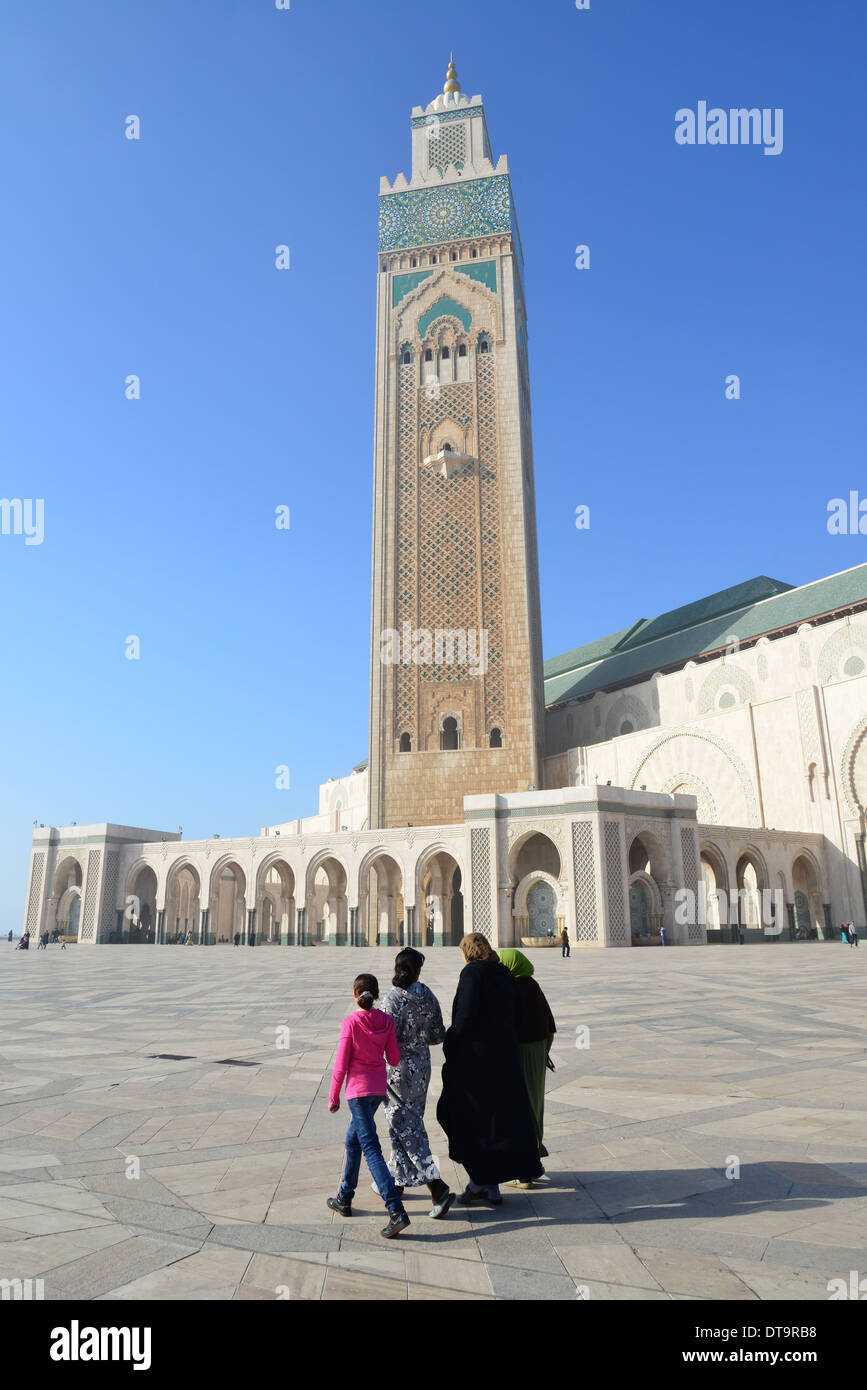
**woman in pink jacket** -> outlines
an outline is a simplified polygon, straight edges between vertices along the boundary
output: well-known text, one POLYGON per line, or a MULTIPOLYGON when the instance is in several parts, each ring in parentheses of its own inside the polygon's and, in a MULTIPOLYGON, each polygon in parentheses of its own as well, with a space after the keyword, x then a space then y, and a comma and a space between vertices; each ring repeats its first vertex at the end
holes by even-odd
POLYGON ((357 1011, 343 1020, 329 1098, 329 1108, 332 1114, 339 1110, 341 1086, 346 1079, 346 1098, 352 1117, 345 1139, 346 1155, 343 1177, 337 1195, 327 1199, 328 1207, 345 1217, 352 1216, 351 1203, 357 1187, 362 1153, 391 1217, 381 1233, 385 1238, 393 1238, 406 1228, 410 1223, 383 1156, 375 1124, 375 1111, 385 1101, 387 1088, 386 1065, 397 1066, 401 1058, 392 1017, 372 1007, 379 994, 378 981, 371 974, 362 974, 356 978, 353 988, 357 1011))

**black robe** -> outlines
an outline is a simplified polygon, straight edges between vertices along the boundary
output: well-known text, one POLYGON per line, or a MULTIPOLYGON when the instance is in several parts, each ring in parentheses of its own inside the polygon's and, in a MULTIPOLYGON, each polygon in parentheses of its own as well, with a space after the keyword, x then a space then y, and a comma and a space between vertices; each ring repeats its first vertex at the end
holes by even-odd
POLYGON ((461 972, 452 1012, 452 1023, 445 1036, 442 1090, 436 1117, 449 1139, 449 1157, 463 1166, 477 1185, 484 1186, 517 1179, 532 1179, 542 1172, 532 1114, 521 1063, 518 1035, 520 1000, 516 983, 508 969, 499 962, 470 961, 461 972))

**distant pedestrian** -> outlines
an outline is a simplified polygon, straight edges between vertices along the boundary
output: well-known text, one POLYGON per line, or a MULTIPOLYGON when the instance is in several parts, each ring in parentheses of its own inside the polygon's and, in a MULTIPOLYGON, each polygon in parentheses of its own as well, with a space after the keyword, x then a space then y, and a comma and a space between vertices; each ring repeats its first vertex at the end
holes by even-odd
POLYGON ((28 950, 30 942, 30 935, 28 931, 25 931, 20 940, 17 949, 22 950, 28 950))
POLYGON ((857 950, 858 944, 858 937, 857 930, 854 923, 848 923, 848 931, 850 948, 855 947, 857 950))
POLYGON ((848 944, 848 924, 841 924, 840 930, 841 940, 842 944, 848 944))
POLYGON ((738 927, 738 940, 740 945, 743 945, 745 942, 745 933, 742 927, 738 927))
POLYGON ((239 948, 240 942, 240 933, 236 932, 234 936, 234 946, 239 948))
POLYGON ((666 930, 664 926, 660 926, 660 936, 661 946, 665 947, 666 943, 665 930, 666 930))
POLYGON ((560 935, 561 949, 561 958, 566 958, 570 957, 570 943, 567 929, 564 925, 560 935))
POLYGON ((8 941, 10 944, 13 940, 13 932, 10 928, 8 935, 8 941))
POLYGON ((43 950, 47 949, 48 937, 46 933, 42 933, 38 939, 37 948, 43 950))
POLYGON ((352 987, 357 1011, 343 1019, 329 1097, 329 1111, 335 1114, 339 1109, 341 1088, 346 1080, 346 1099, 352 1116, 345 1140, 345 1165, 342 1179, 336 1196, 327 1198, 327 1207, 345 1217, 352 1216, 351 1204, 358 1184, 362 1154, 389 1213, 389 1222, 380 1233, 390 1240, 411 1224, 382 1153, 375 1123, 375 1112, 386 1098, 387 1085, 386 1062, 394 1068, 402 1061, 393 1019, 373 1006, 379 995, 378 982, 372 974, 360 974, 352 987))

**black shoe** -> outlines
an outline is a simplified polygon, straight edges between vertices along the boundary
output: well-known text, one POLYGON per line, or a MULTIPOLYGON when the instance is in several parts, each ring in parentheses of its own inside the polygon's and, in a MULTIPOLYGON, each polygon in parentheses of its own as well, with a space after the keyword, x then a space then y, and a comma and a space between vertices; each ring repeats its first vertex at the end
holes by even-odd
POLYGON ((382 1229, 381 1234, 384 1238, 390 1239, 398 1235, 409 1226, 410 1220, 407 1214, 403 1208, 399 1208, 390 1213, 390 1218, 386 1227, 382 1229))
POLYGON ((501 1204, 502 1197, 492 1198, 487 1189, 475 1191, 467 1187, 464 1192, 457 1197, 457 1203, 463 1206, 482 1205, 493 1206, 501 1204))
POLYGON ((327 1200, 327 1206, 333 1211, 337 1212, 344 1217, 352 1217, 351 1201, 345 1201, 337 1197, 329 1197, 327 1200))

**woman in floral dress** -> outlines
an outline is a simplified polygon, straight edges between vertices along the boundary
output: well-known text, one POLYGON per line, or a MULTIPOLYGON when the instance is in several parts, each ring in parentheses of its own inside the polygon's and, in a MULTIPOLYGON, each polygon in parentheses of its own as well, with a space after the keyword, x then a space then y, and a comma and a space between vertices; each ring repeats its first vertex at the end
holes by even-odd
POLYGON ((441 1177, 431 1150, 424 1122, 424 1113, 431 1072, 430 1047, 443 1041, 445 1032, 440 1005, 432 992, 418 981, 425 956, 412 948, 404 948, 396 956, 393 986, 381 1001, 381 1009, 393 1018, 401 1056, 400 1064, 389 1068, 385 1114, 391 1145, 388 1167, 400 1194, 407 1188, 427 1186, 434 1201, 430 1214, 435 1220, 445 1215, 456 1198, 441 1177))

